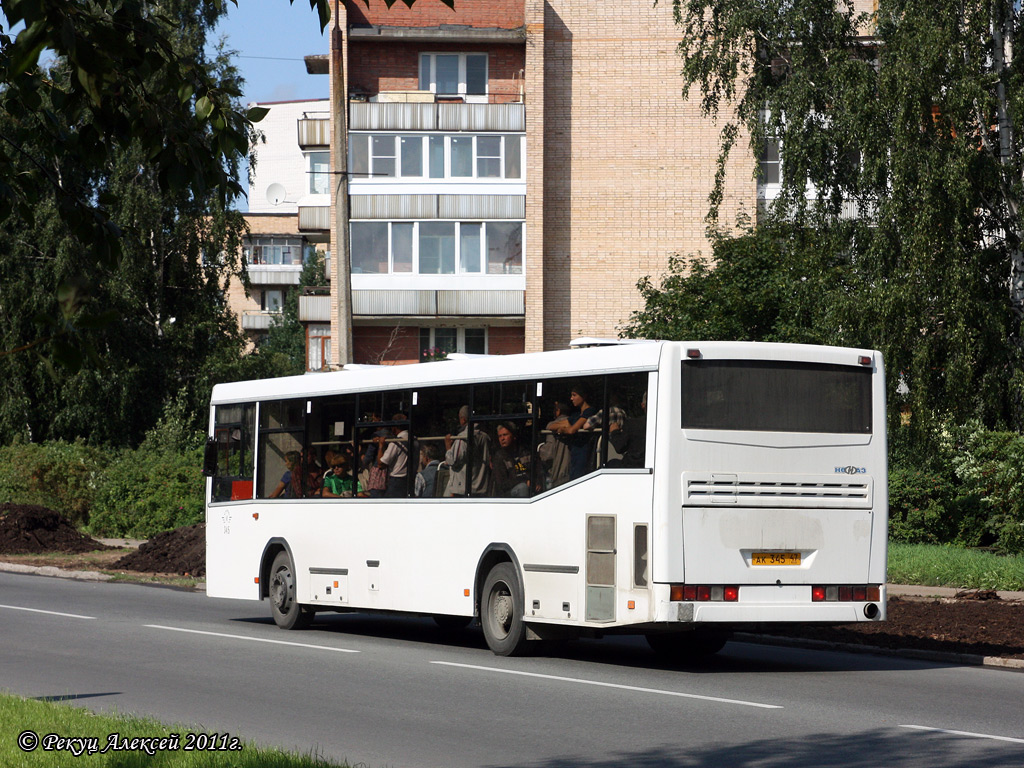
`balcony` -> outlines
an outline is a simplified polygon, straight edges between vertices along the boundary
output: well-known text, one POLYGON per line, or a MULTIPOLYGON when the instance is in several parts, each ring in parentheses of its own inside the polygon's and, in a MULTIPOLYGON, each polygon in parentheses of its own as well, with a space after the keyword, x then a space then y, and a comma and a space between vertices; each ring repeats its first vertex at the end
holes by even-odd
POLYGON ((280 316, 280 312, 276 312, 253 310, 255 311, 243 311, 241 318, 241 325, 243 330, 250 330, 265 331, 269 329, 272 324, 274 318, 280 316))
POLYGON ((489 104, 403 101, 379 101, 375 102, 354 102, 350 104, 350 130, 372 130, 376 131, 393 130, 433 131, 470 131, 525 132, 525 104, 519 103, 489 104))
POLYGON ((248 264, 246 268, 250 282, 254 285, 295 285, 299 284, 302 268, 302 264, 248 264))
POLYGON ((318 113, 305 113, 297 122, 298 145, 303 149, 318 147, 330 147, 330 118, 329 113, 318 113))
MULTIPOLYGON (((353 289, 352 294, 352 314, 358 318, 403 317, 408 318, 461 317, 496 317, 521 319, 525 313, 524 290, 415 290, 399 289, 367 290, 353 289)), ((300 297, 299 319, 304 322, 330 322, 331 297, 319 295, 305 295, 300 297)))
POLYGON ((301 232, 312 232, 310 231, 323 232, 328 231, 330 227, 330 206, 304 206, 300 205, 298 208, 298 230, 301 232))

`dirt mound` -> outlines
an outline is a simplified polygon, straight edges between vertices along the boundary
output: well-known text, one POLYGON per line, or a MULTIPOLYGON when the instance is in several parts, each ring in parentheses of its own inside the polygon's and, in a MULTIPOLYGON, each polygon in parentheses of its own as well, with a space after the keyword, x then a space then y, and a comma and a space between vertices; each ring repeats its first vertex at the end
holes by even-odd
POLYGON ((33 554, 54 552, 73 553, 88 552, 110 548, 79 532, 56 511, 41 506, 4 503, 0 505, 0 554, 33 554))
POLYGON ((142 545, 138 549, 112 564, 112 568, 151 573, 171 573, 196 577, 205 575, 205 522, 158 534, 142 545))
POLYGON ((887 621, 878 623, 867 622, 833 627, 771 627, 766 633, 897 649, 902 648, 1006 657, 1024 659, 1024 603, 972 599, 948 601, 926 601, 889 597, 887 621))

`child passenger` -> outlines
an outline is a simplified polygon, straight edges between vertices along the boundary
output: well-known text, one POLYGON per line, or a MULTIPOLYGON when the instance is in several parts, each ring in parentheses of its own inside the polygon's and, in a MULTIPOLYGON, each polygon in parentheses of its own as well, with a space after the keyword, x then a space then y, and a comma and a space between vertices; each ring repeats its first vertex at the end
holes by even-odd
POLYGON ((322 496, 326 498, 350 498, 363 494, 358 482, 352 476, 348 459, 344 454, 334 454, 334 464, 332 469, 324 478, 322 496))

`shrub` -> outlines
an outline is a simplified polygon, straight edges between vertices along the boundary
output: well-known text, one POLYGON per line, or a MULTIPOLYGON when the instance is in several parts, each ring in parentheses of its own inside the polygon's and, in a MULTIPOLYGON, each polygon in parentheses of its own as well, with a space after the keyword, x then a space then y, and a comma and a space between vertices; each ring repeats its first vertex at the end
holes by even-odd
POLYGON ((99 476, 110 457, 110 451, 88 446, 82 441, 71 443, 58 441, 40 444, 30 443, 0 447, 0 501, 45 506, 61 513, 74 525, 82 525, 88 521, 94 499, 99 476))
POLYGON ((200 522, 204 519, 205 479, 202 474, 202 451, 198 449, 185 452, 149 452, 141 448, 125 453, 105 471, 99 485, 89 528, 93 534, 101 536, 147 538, 159 532, 200 522))

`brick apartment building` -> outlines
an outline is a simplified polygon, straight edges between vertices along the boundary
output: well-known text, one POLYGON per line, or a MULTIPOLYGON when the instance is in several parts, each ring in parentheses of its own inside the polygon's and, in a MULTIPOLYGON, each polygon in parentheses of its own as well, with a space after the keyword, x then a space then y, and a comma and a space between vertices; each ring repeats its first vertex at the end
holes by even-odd
MULTIPOLYGON (((270 105, 250 199, 252 297, 232 297, 247 329, 257 332, 289 286, 297 285, 303 248, 318 247, 335 254, 335 190, 347 191, 354 362, 414 362, 427 346, 470 352, 506 353, 561 348, 576 336, 612 336, 641 304, 635 283, 641 276, 664 274, 671 254, 708 252, 705 216, 716 169, 719 126, 701 116, 698 99, 684 99, 671 5, 644 2, 628 7, 589 0, 476 0, 449 8, 437 0, 417 0, 413 7, 348 0, 341 7, 339 51, 306 57, 309 73, 344 85, 329 100, 270 105), (346 142, 331 141, 331 106, 338 97, 347 118, 346 142)), ((338 360, 338 275, 326 295, 302 297, 300 317, 307 323, 310 368, 338 360)), ((756 158, 734 150, 719 220, 729 224, 741 213, 754 217, 759 195, 770 194, 772 185, 755 181, 756 158)), ((771 182, 770 159, 763 178, 771 182)))

